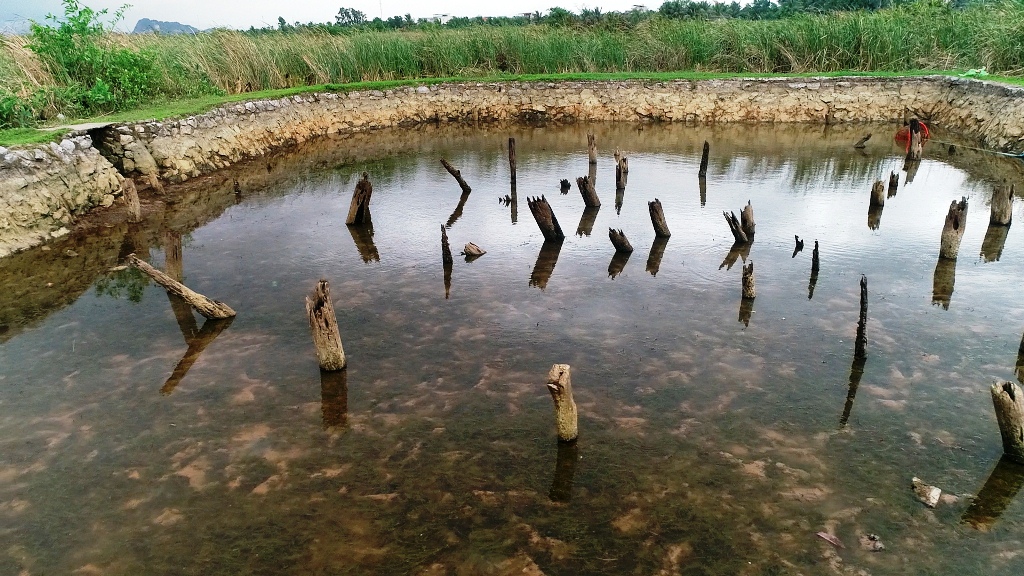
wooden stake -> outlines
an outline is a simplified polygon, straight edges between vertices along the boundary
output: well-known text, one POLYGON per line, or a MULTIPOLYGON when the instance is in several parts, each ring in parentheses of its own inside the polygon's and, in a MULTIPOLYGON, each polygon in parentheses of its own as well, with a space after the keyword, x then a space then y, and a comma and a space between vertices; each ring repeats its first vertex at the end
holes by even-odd
POLYGON ((891 198, 892 197, 896 196, 898 188, 899 182, 899 176, 897 172, 893 171, 890 175, 889 179, 887 196, 891 198))
POLYGON ((1007 381, 997 381, 990 388, 1002 440, 1005 456, 1017 463, 1024 464, 1024 392, 1014 383, 1007 381))
POLYGON ((754 213, 750 202, 748 199, 748 204, 743 209, 741 213, 741 220, 743 231, 750 241, 754 240, 755 230, 754 213))
POLYGON ((923 137, 920 126, 919 121, 915 119, 910 121, 910 143, 905 160, 916 161, 921 159, 923 150, 923 137))
POLYGON ((706 140, 703 145, 703 149, 698 173, 698 178, 705 178, 707 173, 709 158, 710 145, 706 140))
POLYGON ((565 237, 551 208, 543 194, 540 198, 528 198, 528 205, 544 237, 548 241, 561 242, 565 237))
POLYGON ((560 190, 562 194, 567 194, 570 189, 571 189, 571 185, 568 179, 562 179, 560 182, 560 190))
POLYGON ((442 157, 440 161, 446 170, 457 180, 464 193, 467 193, 471 192, 471 188, 462 177, 460 170, 458 170, 442 157))
POLYGON ((126 177, 121 184, 121 191, 126 204, 129 223, 136 223, 141 221, 141 206, 137 190, 133 180, 126 177))
POLYGON ((321 370, 332 371, 344 369, 347 361, 344 351, 333 305, 330 297, 329 286, 327 279, 321 279, 317 284, 313 293, 313 297, 306 296, 306 309, 321 370))
POLYGON ((578 437, 577 408, 573 398, 571 379, 571 367, 567 364, 554 364, 549 372, 547 386, 554 403, 557 434, 560 442, 574 442, 578 437))
POLYGON ((656 238, 669 238, 671 234, 666 222, 662 205, 659 199, 656 198, 654 201, 648 202, 649 210, 650 215, 655 232, 656 238))
POLYGON ((960 203, 954 200, 951 204, 945 219, 945 223, 941 235, 939 257, 954 260, 957 258, 959 247, 964 233, 968 208, 966 197, 962 197, 960 203))
POLYGON ((588 176, 583 176, 576 179, 577 184, 585 204, 588 208, 601 206, 601 202, 597 194, 592 181, 588 176))
POLYGON ((617 191, 626 189, 626 183, 627 185, 628 163, 627 159, 623 158, 616 163, 615 175, 616 181, 616 189, 617 191))
POLYGON ((866 336, 866 329, 868 302, 867 281, 866 276, 862 275, 860 282, 860 308, 856 339, 855 342, 855 358, 859 359, 863 359, 867 357, 866 352, 867 337, 866 336))
POLYGON ((866 142, 871 138, 872 134, 870 133, 863 137, 854 144, 854 149, 862 149, 866 147, 866 142))
POLYGON ((609 227, 609 235, 611 242, 615 248, 616 252, 631 253, 633 248, 621 229, 617 230, 609 227))
POLYGON ((588 133, 587 137, 588 141, 588 146, 589 164, 597 164, 597 153, 596 140, 594 134, 588 133))
POLYGON ((346 225, 355 225, 364 224, 370 217, 369 204, 372 193, 372 185, 368 178, 368 172, 363 172, 362 177, 357 183, 351 199, 350 206, 346 221, 346 225))
POLYGON ((750 242, 739 220, 733 212, 723 212, 724 217, 732 233, 737 244, 746 244, 750 242))
POLYGON ((877 180, 872 186, 869 206, 875 206, 880 207, 884 206, 886 195, 885 183, 881 180, 877 180))
POLYGON ((127 255, 128 264, 136 267, 170 292, 182 298, 199 313, 205 317, 220 319, 232 317, 236 315, 235 311, 225 304, 193 291, 184 285, 140 259, 135 254, 127 255))
POLYGON ((516 180, 516 159, 515 138, 510 136, 508 143, 508 152, 509 158, 511 183, 515 186, 516 180))
POLYGON ((756 286, 754 274, 754 266, 752 261, 743 266, 742 281, 742 298, 748 300, 756 299, 756 286))
POLYGON ((1012 208, 1014 196, 1014 187, 1012 184, 1007 187, 1005 183, 1001 186, 999 186, 994 189, 991 201, 991 207, 990 224, 1005 226, 1009 226, 1012 220, 1012 208))

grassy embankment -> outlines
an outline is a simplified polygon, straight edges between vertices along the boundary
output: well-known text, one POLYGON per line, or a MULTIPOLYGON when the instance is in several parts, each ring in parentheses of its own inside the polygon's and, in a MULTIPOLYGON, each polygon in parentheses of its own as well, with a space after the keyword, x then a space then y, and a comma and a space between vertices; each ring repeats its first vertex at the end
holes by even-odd
MULTIPOLYGON (((626 29, 540 25, 382 32, 358 31, 343 36, 311 32, 288 32, 253 35, 225 30, 191 36, 105 35, 102 42, 147 54, 153 64, 153 78, 141 104, 97 118, 124 121, 195 114, 225 102, 328 89, 345 90, 444 80, 536 78, 545 79, 694 78, 714 76, 838 73, 903 74, 907 71, 986 69, 1000 80, 1023 83, 1017 76, 1024 73, 1024 1, 1010 0, 1002 4, 956 9, 932 3, 920 3, 878 11, 795 17, 769 21, 727 20, 704 21, 651 19, 626 29)), ((78 118, 95 115, 62 99, 62 86, 69 84, 67 76, 28 50, 25 38, 7 38, 0 50, 0 94, 14 94, 31 104, 34 116, 53 126, 57 114, 78 118)), ((55 135, 34 130, 0 131, 0 144, 46 141, 55 135)))

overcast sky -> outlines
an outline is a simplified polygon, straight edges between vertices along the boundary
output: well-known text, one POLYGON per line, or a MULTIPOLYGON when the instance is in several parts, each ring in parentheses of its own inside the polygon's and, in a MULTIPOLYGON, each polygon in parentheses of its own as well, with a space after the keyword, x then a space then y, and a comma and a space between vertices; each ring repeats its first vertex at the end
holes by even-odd
MULTIPOLYGON (((107 8, 112 11, 124 3, 131 4, 121 27, 130 31, 140 18, 179 22, 203 29, 218 26, 246 29, 251 26, 276 25, 278 16, 282 16, 289 22, 331 22, 341 6, 362 10, 370 19, 380 16, 384 18, 409 13, 415 18, 444 14, 456 16, 495 16, 537 11, 545 12, 555 5, 578 13, 583 8, 599 8, 603 11, 625 11, 641 3, 652 9, 657 9, 663 1, 623 0, 491 0, 482 2, 477 0, 304 0, 289 2, 278 0, 133 0, 84 0, 84 4, 96 9, 107 8)), ((47 13, 63 14, 61 0, 0 0, 0 26, 8 30, 23 24, 29 19, 42 20, 47 13)))

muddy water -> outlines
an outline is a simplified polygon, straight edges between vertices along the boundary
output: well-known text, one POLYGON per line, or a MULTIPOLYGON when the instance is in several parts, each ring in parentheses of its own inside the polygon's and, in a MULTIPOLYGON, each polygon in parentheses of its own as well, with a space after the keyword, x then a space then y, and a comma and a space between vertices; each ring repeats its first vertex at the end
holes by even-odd
POLYGON ((1022 471, 1004 464, 987 386, 994 378, 1013 379, 1024 321, 1016 284, 1024 271, 1023 229, 988 232, 988 196, 998 179, 1024 182, 1019 164, 932 142, 910 182, 889 126, 760 128, 598 125, 600 211, 585 213, 578 190, 559 194, 558 181, 587 174, 586 127, 424 128, 319 142, 295 153, 208 178, 149 201, 141 228, 117 224, 0 262, 0 574, 505 574, 542 571, 547 574, 1018 573, 1024 564, 1024 496, 1011 497, 1022 471), (162 268, 180 241, 184 282, 240 312, 230 324, 207 323, 131 271, 105 272, 133 250, 162 268), (329 278, 350 367, 341 375, 318 372, 302 300, 319 277, 329 278), (555 362, 571 364, 582 437, 575 447, 558 446, 544 377, 555 362), (966 233, 955 265, 937 262, 939 234, 950 201, 970 198, 966 233), (750 253, 733 253, 722 210, 738 211, 751 200, 758 228, 750 253), (350 194, 363 170, 373 179, 372 231, 344 226, 350 194), (560 247, 544 245, 525 199, 544 194, 568 237, 560 247), (489 252, 471 263, 457 256, 448 288, 441 265, 439 226, 446 223, 454 247, 473 241, 489 252), (868 357, 862 371, 852 363, 861 274, 869 284, 868 357), (899 190, 869 222, 869 189, 893 170, 900 174, 899 190), (929 510, 909 490, 915 475, 955 496, 929 510), (655 244, 646 202, 659 197, 674 236, 655 244), (740 309, 742 261, 755 261, 758 294, 752 308, 740 309), (504 142, 516 136, 519 168, 515 205, 498 202, 511 192, 504 142), (628 186, 617 196, 611 151, 617 147, 629 156, 628 186), (614 258, 607 228, 622 228, 636 249, 628 259, 614 258), (474 190, 463 202, 439 155, 460 168, 474 190), (704 138, 712 143, 711 167, 703 190, 695 175, 704 138), (820 244, 820 271, 810 287, 813 241, 820 244), (885 550, 865 551, 860 540, 876 534, 885 550), (875 133, 862 153, 850 145, 868 131, 875 133), (794 257, 794 234, 807 243, 794 257), (832 534, 843 549, 815 535, 832 534))

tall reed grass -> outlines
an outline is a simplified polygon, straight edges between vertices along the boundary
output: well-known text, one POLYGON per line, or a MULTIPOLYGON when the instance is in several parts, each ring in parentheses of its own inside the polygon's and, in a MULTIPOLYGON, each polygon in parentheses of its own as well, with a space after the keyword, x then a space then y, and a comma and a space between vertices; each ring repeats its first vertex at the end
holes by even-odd
MULTIPOLYGON (((230 93, 314 84, 427 77, 482 76, 509 73, 708 71, 733 72, 897 71, 915 69, 987 68, 989 72, 1010 75, 1024 74, 1024 1, 1006 0, 1001 3, 957 9, 935 2, 916 3, 879 11, 797 16, 781 20, 669 20, 653 18, 627 29, 568 28, 543 25, 379 32, 365 31, 340 36, 311 31, 252 34, 226 30, 182 36, 112 35, 108 41, 153 53, 160 80, 153 99, 170 99, 219 91, 230 93)), ((26 97, 41 87, 61 81, 25 49, 23 40, 7 38, 0 52, 0 91, 26 97)))

